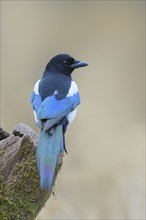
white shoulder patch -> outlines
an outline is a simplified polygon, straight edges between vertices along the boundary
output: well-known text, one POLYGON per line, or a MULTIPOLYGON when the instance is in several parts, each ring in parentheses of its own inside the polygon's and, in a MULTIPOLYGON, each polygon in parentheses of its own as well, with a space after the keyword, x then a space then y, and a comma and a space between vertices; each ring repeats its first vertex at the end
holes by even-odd
POLYGON ((38 80, 35 85, 34 88, 34 90, 32 90, 36 93, 35 94, 39 95, 39 93, 38 89, 40 80, 38 80))
POLYGON ((71 86, 67 95, 67 97, 68 97, 72 96, 78 92, 78 88, 76 83, 74 82, 76 81, 71 81, 71 86))

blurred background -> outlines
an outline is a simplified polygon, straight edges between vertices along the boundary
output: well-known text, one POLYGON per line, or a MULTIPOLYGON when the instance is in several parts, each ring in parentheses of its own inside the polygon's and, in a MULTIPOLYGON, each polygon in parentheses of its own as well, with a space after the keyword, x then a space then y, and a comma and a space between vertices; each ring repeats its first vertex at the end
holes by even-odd
POLYGON ((66 52, 77 58, 89 62, 89 67, 76 70, 73 74, 73 78, 77 82, 81 96, 81 104, 78 108, 77 116, 66 135, 68 154, 64 159, 64 163, 56 183, 56 199, 52 196, 37 217, 36 220, 47 219, 145 219, 144 210, 145 178, 144 159, 145 161, 144 136, 144 65, 145 61, 144 52, 145 40, 144 36, 145 26, 145 1, 140 1, 17 1, 1 1, 1 120, 1 126, 10 133, 16 123, 23 122, 34 128, 38 134, 38 130, 34 121, 33 114, 29 100, 34 84, 41 76, 48 61, 56 54, 66 52))

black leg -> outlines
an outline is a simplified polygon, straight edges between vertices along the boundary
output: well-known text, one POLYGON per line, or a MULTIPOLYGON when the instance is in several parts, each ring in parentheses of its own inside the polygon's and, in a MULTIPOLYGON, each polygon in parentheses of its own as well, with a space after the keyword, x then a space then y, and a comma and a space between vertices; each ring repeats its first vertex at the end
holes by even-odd
POLYGON ((65 152, 67 153, 66 147, 65 144, 65 133, 67 128, 68 122, 66 117, 65 117, 60 121, 62 122, 60 122, 63 128, 63 144, 65 152))
POLYGON ((67 153, 66 145, 65 144, 65 134, 63 132, 63 145, 65 153, 67 153))

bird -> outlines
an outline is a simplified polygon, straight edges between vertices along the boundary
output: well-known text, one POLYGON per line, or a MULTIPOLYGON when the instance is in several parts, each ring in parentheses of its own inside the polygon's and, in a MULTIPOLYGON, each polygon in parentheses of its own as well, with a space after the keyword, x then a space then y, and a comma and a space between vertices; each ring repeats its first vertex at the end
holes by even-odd
POLYGON ((54 180, 55 172, 59 163, 60 159, 62 153, 67 153, 65 142, 65 133, 68 127, 73 121, 76 115, 77 107, 80 103, 80 95, 78 90, 78 86, 72 78, 72 73, 76 68, 84 67, 88 65, 86 62, 75 59, 70 55, 66 53, 62 53, 55 56, 49 61, 42 75, 42 78, 37 81, 32 92, 30 100, 33 110, 35 121, 37 125, 40 129, 40 136, 39 141, 36 152, 37 164, 38 169, 40 177, 40 188, 43 190, 50 190, 52 186, 54 180))

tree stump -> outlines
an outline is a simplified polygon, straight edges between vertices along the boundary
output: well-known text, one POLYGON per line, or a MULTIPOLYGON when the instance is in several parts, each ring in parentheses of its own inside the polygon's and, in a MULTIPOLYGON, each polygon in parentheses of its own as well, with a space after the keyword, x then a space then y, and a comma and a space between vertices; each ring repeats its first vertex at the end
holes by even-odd
POLYGON ((40 189, 39 178, 39 174, 37 169, 36 158, 36 148, 38 144, 39 138, 35 133, 33 129, 26 125, 21 123, 22 124, 17 124, 13 130, 12 134, 9 134, 0 127, 0 220, 33 220, 37 215, 43 207, 48 199, 52 192, 57 175, 62 165, 63 161, 63 153, 61 159, 59 165, 56 170, 53 185, 50 191, 40 189))

